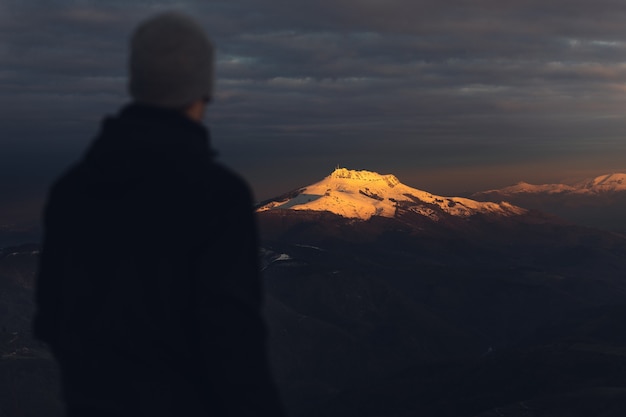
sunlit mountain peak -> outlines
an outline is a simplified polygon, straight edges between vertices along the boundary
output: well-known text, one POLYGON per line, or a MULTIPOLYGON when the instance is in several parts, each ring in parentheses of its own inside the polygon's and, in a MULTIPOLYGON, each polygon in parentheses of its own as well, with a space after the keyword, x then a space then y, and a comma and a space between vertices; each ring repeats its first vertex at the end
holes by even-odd
POLYGON ((337 168, 330 174, 329 178, 342 179, 347 179, 373 182, 374 181, 382 181, 386 182, 389 187, 392 188, 401 182, 394 175, 390 174, 382 175, 375 172, 363 170, 358 171, 356 170, 351 170, 344 168, 337 168))
POLYGON ((460 217, 467 217, 482 213, 488 213, 506 216, 523 214, 527 210, 505 203, 484 203, 460 197, 443 197, 404 185, 392 174, 382 174, 364 170, 360 171, 337 167, 329 176, 318 182, 265 202, 256 210, 260 212, 271 210, 298 210, 327 211, 348 218, 367 220, 373 216, 396 217, 399 212, 412 212, 429 218, 437 222, 442 216, 449 215, 460 217))
POLYGON ((576 188, 581 192, 591 192, 593 193, 615 191, 626 191, 626 174, 620 173, 613 173, 609 174, 603 175, 577 183, 576 188))

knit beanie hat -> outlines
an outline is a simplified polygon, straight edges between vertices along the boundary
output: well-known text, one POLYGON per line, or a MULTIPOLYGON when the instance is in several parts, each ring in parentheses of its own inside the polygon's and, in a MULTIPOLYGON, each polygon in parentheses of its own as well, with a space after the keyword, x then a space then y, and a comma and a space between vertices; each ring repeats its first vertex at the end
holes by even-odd
POLYGON ((198 99, 210 99, 213 92, 214 64, 214 48, 201 26, 191 18, 178 12, 166 12, 146 20, 137 27, 131 39, 129 66, 130 73, 129 90, 130 94, 136 102, 167 108, 182 108, 198 99))

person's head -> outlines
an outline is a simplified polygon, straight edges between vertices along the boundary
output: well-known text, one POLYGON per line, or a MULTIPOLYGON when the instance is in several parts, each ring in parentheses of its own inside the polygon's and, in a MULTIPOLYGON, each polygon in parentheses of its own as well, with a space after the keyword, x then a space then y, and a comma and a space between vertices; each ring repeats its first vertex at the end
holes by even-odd
POLYGON ((179 110, 199 121, 202 117, 205 105, 212 98, 214 78, 214 48, 201 26, 191 18, 179 12, 165 12, 157 15, 141 23, 135 31, 131 39, 129 63, 129 93, 136 103, 179 110))

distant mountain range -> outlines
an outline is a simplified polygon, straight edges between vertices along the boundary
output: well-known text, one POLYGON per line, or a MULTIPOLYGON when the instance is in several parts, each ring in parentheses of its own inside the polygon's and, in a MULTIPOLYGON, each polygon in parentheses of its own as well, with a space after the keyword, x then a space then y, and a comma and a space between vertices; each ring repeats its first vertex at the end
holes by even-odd
POLYGON ((495 202, 506 201, 525 208, 538 210, 555 215, 572 222, 592 227, 597 227, 613 231, 626 232, 626 174, 620 173, 613 173, 585 180, 572 185, 562 184, 549 184, 535 185, 522 182, 505 188, 485 191, 472 194, 471 198, 483 202, 488 201, 495 202))
POLYGON ((324 211, 348 218, 366 220, 373 216, 393 217, 407 210, 437 221, 452 217, 470 217, 478 214, 492 218, 505 217, 538 216, 537 211, 560 218, 568 222, 620 232, 626 232, 626 174, 616 173, 599 176, 571 184, 545 184, 535 185, 523 182, 503 188, 474 193, 468 198, 440 196, 402 184, 393 174, 383 175, 368 171, 358 171, 339 168, 320 181, 263 202, 258 207, 258 212, 289 209, 305 211, 324 211))
POLYGON ((474 194, 474 196, 480 196, 493 193, 501 195, 534 194, 577 194, 594 195, 626 191, 626 174, 616 173, 612 173, 581 181, 572 185, 560 184, 549 184, 535 185, 524 182, 519 182, 518 184, 500 189, 486 191, 474 194))

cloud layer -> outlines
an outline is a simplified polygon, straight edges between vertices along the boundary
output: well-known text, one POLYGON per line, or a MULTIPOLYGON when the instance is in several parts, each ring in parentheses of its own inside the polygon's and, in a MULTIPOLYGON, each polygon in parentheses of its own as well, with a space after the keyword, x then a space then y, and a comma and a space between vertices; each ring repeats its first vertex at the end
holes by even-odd
POLYGON ((244 173, 262 198, 317 180, 337 165, 396 173, 409 185, 439 193, 538 177, 553 181, 563 176, 624 170, 626 87, 626 3, 620 1, 527 1, 321 0, 317 1, 255 0, 158 2, 150 1, 36 1, 5 0, 0 7, 0 90, 0 133, 5 156, 24 146, 67 149, 66 160, 74 158, 96 132, 98 120, 127 101, 125 71, 127 38, 138 21, 157 11, 174 8, 189 12, 200 20, 218 45, 217 94, 208 118, 223 159, 244 173))

